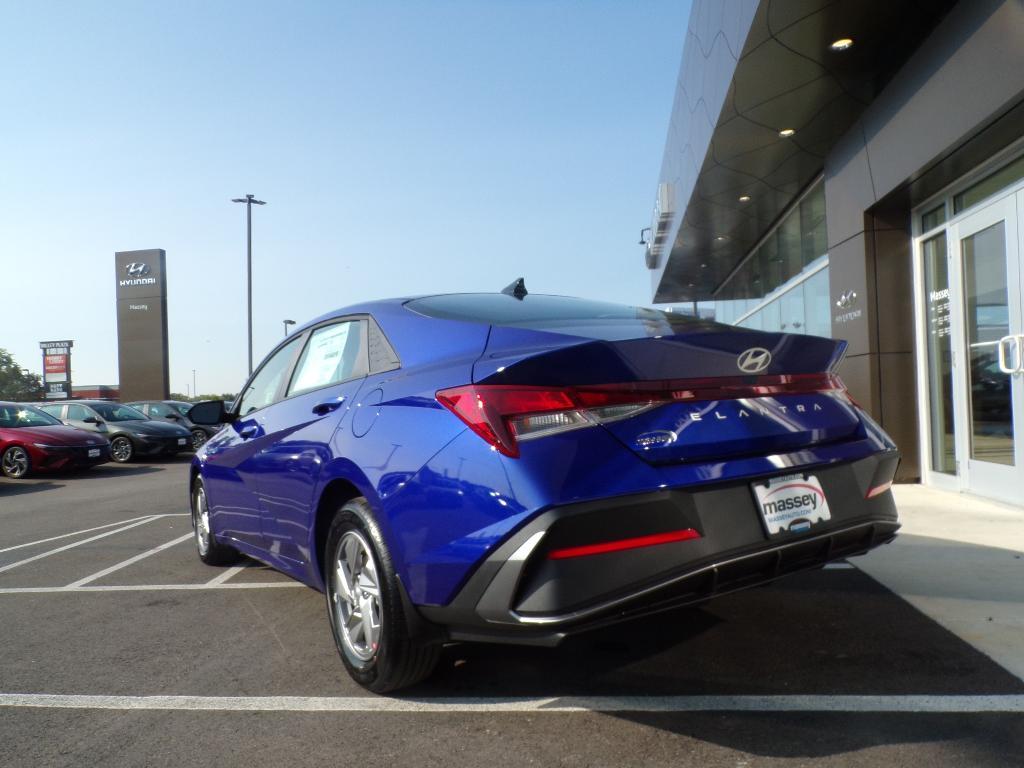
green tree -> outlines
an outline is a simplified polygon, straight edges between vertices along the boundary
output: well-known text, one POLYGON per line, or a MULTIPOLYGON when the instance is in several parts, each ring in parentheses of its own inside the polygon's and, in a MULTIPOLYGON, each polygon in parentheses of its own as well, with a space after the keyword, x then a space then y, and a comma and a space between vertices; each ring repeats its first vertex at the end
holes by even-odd
POLYGON ((42 384, 41 377, 22 368, 14 361, 13 356, 4 349, 0 348, 0 400, 19 401, 27 401, 38 400, 42 398, 42 384))

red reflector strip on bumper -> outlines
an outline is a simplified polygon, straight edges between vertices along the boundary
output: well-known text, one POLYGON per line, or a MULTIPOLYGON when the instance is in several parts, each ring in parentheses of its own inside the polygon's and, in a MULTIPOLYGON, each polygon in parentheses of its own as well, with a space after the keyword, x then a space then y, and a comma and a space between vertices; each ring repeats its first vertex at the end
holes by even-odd
POLYGON ((689 528, 680 530, 595 544, 556 549, 548 553, 548 559, 566 559, 640 548, 675 542, 697 539, 701 538, 701 534, 694 529, 689 528))
POLYGON ((891 480, 871 488, 867 493, 865 497, 869 499, 877 496, 889 490, 893 484, 891 480))

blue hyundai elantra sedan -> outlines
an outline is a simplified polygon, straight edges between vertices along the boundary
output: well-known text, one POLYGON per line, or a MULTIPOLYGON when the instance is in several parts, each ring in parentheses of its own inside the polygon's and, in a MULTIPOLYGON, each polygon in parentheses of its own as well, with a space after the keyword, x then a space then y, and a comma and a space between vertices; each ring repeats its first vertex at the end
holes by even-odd
POLYGON ((193 422, 226 425, 199 450, 191 466, 190 499, 198 555, 207 564, 222 565, 245 553, 324 593, 330 626, 342 661, 355 681, 378 693, 408 686, 430 675, 444 642, 469 641, 555 645, 568 635, 722 595, 868 550, 893 538, 899 526, 890 487, 900 458, 894 443, 848 394, 836 373, 846 342, 814 337, 747 330, 651 309, 528 293, 520 281, 502 293, 442 295, 364 303, 321 316, 282 341, 262 362, 231 406, 218 401, 196 405, 189 416, 193 422))

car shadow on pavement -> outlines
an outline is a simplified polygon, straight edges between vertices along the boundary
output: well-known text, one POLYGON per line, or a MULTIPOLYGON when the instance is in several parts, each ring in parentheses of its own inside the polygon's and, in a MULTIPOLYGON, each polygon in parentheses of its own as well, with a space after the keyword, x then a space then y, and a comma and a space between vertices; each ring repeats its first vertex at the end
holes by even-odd
MULTIPOLYGON (((996 695, 1024 693, 1024 683, 858 569, 807 572, 784 579, 767 588, 750 590, 716 599, 703 608, 677 610, 575 636, 553 649, 476 644, 446 646, 438 669, 431 679, 409 691, 410 697, 552 697, 554 706, 562 696, 819 696, 824 701, 835 695, 996 695)), ((617 712, 604 715, 766 757, 822 757, 881 745, 962 740, 971 765, 999 765, 998 754, 1020 754, 1024 747, 1024 714, 998 714, 682 711, 678 712, 617 712)))
POLYGON ((50 481, 0 480, 0 499, 49 490, 50 489, 63 487, 63 484, 50 481))

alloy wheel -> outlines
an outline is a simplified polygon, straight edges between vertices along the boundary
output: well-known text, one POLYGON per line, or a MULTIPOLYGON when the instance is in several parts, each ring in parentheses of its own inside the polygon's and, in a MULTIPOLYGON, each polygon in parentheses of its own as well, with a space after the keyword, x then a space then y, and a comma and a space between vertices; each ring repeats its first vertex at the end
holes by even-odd
POLYGON ((201 556, 205 556, 208 552, 210 547, 210 531, 209 514, 205 491, 203 487, 199 485, 196 490, 194 498, 195 520, 195 538, 198 551, 201 556))
POLYGON ((194 429, 191 433, 191 441, 193 450, 198 450, 207 440, 207 433, 200 429, 194 429))
POLYGON ((360 661, 369 661, 374 657, 382 641, 381 598, 377 565, 369 545, 361 533, 351 530, 345 533, 338 545, 333 570, 331 599, 335 606, 334 619, 346 649, 360 661))
POLYGON ((124 437, 115 437, 111 444, 111 455, 114 460, 120 463, 124 463, 130 460, 133 452, 133 448, 129 439, 124 437))
POLYGON ((3 453, 2 464, 2 470, 4 475, 11 478, 19 478, 27 474, 29 467, 29 458, 25 449, 19 446, 13 446, 3 453))

